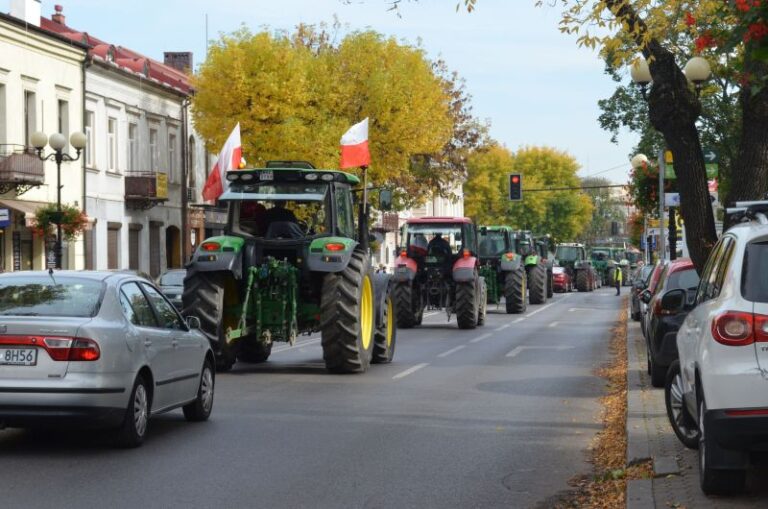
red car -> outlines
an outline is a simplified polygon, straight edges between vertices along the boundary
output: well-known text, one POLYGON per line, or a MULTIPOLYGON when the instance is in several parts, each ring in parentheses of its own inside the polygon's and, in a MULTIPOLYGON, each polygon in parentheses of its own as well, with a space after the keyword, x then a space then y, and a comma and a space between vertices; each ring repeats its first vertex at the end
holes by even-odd
POLYGON ((573 291, 573 282, 570 276, 566 271, 564 267, 553 267, 553 288, 554 292, 562 293, 569 292, 573 291))

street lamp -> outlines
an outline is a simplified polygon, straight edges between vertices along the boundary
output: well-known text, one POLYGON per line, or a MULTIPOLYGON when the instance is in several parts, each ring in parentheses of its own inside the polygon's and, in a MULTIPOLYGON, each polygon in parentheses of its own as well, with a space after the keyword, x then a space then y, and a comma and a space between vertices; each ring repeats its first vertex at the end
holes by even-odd
MULTIPOLYGON (((712 73, 710 65, 706 59, 701 57, 692 57, 686 64, 683 69, 683 73, 690 82, 694 84, 697 96, 699 95, 704 83, 710 79, 712 73)), ((630 68, 630 74, 633 82, 640 87, 643 96, 647 101, 647 94, 646 89, 653 81, 648 62, 645 58, 640 57, 633 62, 630 68)))
POLYGON ((74 132, 70 137, 69 142, 76 152, 76 156, 73 157, 63 151, 67 144, 67 139, 62 133, 55 133, 48 137, 45 133, 37 131, 33 133, 31 137, 32 144, 36 150, 38 156, 42 161, 51 160, 55 160, 57 167, 57 215, 56 219, 57 231, 57 235, 55 249, 55 265, 57 269, 61 269, 62 257, 62 221, 61 198, 61 163, 65 161, 70 162, 78 160, 82 151, 86 145, 86 136, 80 132, 74 132), (54 152, 47 155, 42 154, 47 143, 54 152))

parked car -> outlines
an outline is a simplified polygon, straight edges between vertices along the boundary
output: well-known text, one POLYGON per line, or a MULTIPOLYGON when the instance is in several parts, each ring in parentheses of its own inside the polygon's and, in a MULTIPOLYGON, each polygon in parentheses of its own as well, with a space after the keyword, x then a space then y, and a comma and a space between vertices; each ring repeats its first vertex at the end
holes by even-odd
POLYGON ((680 289, 688 291, 689 299, 692 303, 699 283, 699 277, 692 262, 689 258, 681 258, 665 264, 654 293, 646 302, 648 307, 645 338, 647 349, 648 372, 651 378, 651 384, 655 387, 664 387, 667 371, 672 362, 677 359, 676 335, 686 315, 686 311, 682 310, 672 311, 663 309, 661 303, 667 292, 680 289))
POLYGON ((553 290, 560 293, 569 292, 573 291, 573 282, 571 277, 566 271, 564 267, 553 267, 553 290))
POLYGON ((642 314, 642 302, 639 295, 645 290, 649 281, 650 275, 654 267, 650 265, 645 265, 638 268, 633 276, 632 290, 631 290, 630 294, 631 316, 632 320, 640 321, 642 314))
POLYGON ((186 276, 186 269, 170 269, 163 273, 158 279, 158 285, 163 294, 167 297, 176 308, 178 310, 182 310, 182 297, 184 286, 184 279, 186 276))
POLYGON ((190 316, 186 322, 155 286, 145 279, 119 272, 71 271, 38 271, 0 274, 0 423, 9 427, 39 427, 71 423, 81 427, 114 428, 118 445, 134 448, 144 441, 149 417, 181 407, 188 421, 205 421, 212 411, 214 391, 214 358, 207 339, 198 331, 199 319, 190 316))
POLYGON ((644 337, 646 336, 647 324, 649 317, 649 309, 647 304, 655 293, 662 273, 665 267, 667 262, 665 262, 656 264, 649 277, 646 289, 641 292, 641 330, 644 337))
POLYGON ((754 204, 745 203, 742 212, 751 222, 738 224, 726 232, 713 249, 703 270, 694 303, 687 304, 685 290, 669 291, 661 303, 662 309, 672 312, 690 309, 677 335, 679 362, 673 364, 668 372, 665 392, 669 418, 676 433, 688 447, 698 447, 701 489, 707 493, 739 492, 743 487, 752 450, 763 450, 768 440, 768 317, 768 201, 754 204))

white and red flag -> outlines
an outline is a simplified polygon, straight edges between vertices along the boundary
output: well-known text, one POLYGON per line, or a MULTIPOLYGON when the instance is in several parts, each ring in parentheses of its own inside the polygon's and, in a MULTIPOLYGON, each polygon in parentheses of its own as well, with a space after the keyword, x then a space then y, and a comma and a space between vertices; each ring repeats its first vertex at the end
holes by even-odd
POLYGON ((351 127, 341 138, 341 157, 340 168, 343 169, 355 167, 366 166, 370 165, 370 155, 368 143, 368 130, 369 118, 365 119, 351 127))
POLYGON ((231 170, 238 169, 242 159, 242 152, 240 132, 240 126, 238 122, 226 141, 210 174, 203 188, 202 194, 204 201, 214 201, 225 192, 228 187, 228 182, 226 179, 226 172, 231 170))

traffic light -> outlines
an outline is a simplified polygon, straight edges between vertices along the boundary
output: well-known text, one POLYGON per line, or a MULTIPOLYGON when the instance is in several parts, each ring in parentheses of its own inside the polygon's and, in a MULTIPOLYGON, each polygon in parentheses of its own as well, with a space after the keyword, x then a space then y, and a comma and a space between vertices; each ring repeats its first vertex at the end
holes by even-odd
POLYGON ((509 201, 522 201, 522 178, 521 174, 509 174, 509 201))

